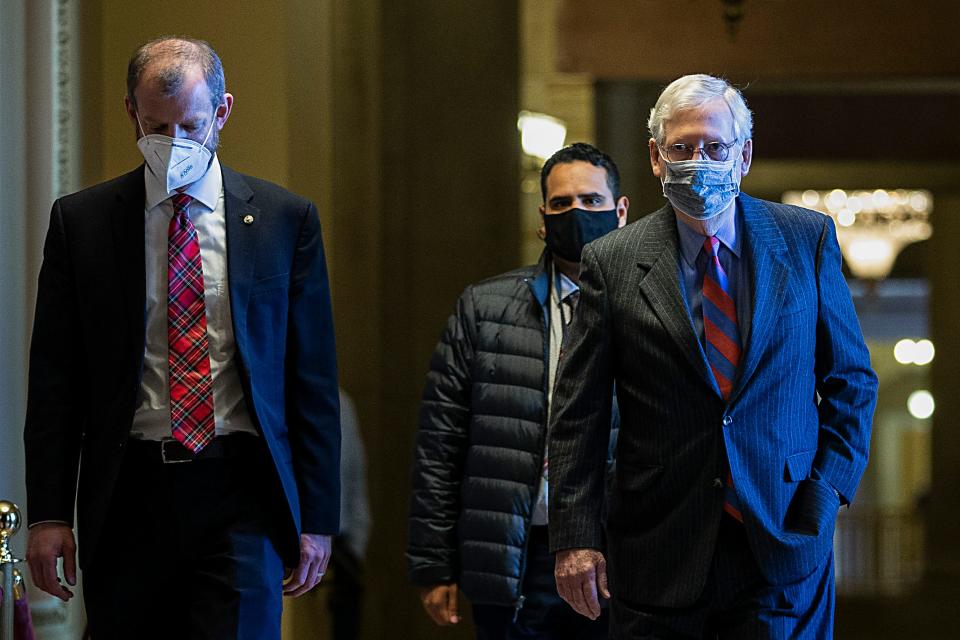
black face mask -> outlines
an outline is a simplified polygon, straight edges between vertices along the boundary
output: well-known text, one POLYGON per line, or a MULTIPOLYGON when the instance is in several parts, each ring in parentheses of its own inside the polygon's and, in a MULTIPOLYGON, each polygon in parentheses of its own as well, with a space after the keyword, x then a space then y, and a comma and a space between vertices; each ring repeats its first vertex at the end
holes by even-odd
POLYGON ((553 254, 572 262, 580 262, 583 247, 590 242, 618 228, 617 209, 602 211, 591 211, 575 208, 558 214, 547 214, 543 216, 546 234, 545 241, 547 246, 553 254))

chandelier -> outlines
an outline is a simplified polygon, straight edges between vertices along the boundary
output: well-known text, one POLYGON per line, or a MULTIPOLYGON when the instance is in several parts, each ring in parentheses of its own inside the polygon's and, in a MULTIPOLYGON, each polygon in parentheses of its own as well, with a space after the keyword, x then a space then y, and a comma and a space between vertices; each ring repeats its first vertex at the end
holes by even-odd
POLYGON ((830 216, 836 222, 838 241, 845 260, 854 276, 866 280, 881 280, 889 276, 897 256, 903 248, 912 243, 928 239, 933 234, 929 218, 933 202, 932 194, 927 190, 885 189, 845 191, 839 188, 828 191, 788 191, 783 194, 781 202, 813 209, 830 216))

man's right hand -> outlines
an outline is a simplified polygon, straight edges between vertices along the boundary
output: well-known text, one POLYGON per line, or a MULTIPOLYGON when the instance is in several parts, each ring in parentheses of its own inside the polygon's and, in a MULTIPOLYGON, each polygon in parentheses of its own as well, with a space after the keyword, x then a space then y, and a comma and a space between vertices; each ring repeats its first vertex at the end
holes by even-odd
POLYGON ((28 529, 27 560, 33 581, 37 588, 65 601, 73 597, 73 593, 62 585, 57 573, 57 559, 63 557, 63 572, 66 582, 71 586, 76 586, 76 545, 73 534, 72 528, 62 523, 39 523, 28 529))
POLYGON ((422 587, 420 591, 421 600, 425 610, 436 624, 443 626, 459 623, 458 608, 458 588, 456 583, 422 587))
POLYGON ((606 562, 602 553, 594 549, 569 549, 556 553, 555 576, 559 595, 577 612, 595 621, 600 616, 601 611, 598 594, 605 598, 611 598, 607 583, 606 562))

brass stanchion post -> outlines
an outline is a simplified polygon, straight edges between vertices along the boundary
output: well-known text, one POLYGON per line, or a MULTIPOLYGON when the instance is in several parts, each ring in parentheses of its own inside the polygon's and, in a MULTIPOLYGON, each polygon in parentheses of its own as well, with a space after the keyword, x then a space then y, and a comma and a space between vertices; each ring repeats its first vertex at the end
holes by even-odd
POLYGON ((15 566, 20 560, 14 557, 9 547, 9 540, 20 529, 21 521, 19 508, 13 503, 5 500, 0 500, 0 568, 3 572, 3 592, 2 611, 0 611, 0 640, 13 640, 14 610, 14 582, 15 566))

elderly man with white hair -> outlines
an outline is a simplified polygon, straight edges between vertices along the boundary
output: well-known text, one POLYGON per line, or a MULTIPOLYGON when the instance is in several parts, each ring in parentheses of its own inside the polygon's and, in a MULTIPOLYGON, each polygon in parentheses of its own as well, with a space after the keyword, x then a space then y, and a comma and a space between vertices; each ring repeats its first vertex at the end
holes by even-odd
POLYGON ((838 509, 852 501, 866 465, 877 384, 842 271, 835 230, 830 218, 809 210, 755 199, 739 191, 753 159, 752 116, 741 94, 724 79, 693 74, 674 81, 662 93, 649 118, 651 166, 668 202, 662 209, 585 247, 581 261, 580 299, 560 363, 549 430, 551 458, 550 533, 559 594, 588 618, 600 615, 599 597, 610 597, 612 638, 831 638, 834 603, 832 538, 838 509), (605 490, 603 459, 614 382, 621 418, 615 482, 605 490))

